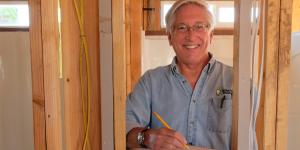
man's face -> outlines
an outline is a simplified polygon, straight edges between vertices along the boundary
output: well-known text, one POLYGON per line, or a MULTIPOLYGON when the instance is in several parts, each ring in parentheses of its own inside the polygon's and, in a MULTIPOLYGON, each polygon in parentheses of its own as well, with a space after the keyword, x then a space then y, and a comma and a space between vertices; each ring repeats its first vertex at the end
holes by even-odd
POLYGON ((207 28, 208 22, 208 12, 206 12, 204 8, 194 4, 187 4, 178 9, 175 15, 175 19, 173 25, 172 32, 168 36, 169 41, 170 45, 174 48, 178 61, 187 65, 189 64, 193 65, 201 63, 202 60, 208 56, 208 48, 211 42, 213 35, 212 31, 207 28))

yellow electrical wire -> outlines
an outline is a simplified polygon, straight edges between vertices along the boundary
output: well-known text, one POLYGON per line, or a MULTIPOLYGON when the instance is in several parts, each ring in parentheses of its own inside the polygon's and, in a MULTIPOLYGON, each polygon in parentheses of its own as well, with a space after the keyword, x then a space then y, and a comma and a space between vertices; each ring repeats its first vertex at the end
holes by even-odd
POLYGON ((84 124, 85 132, 84 141, 82 149, 85 150, 87 144, 87 149, 89 150, 91 147, 90 148, 89 137, 90 115, 90 103, 91 95, 90 86, 91 82, 90 75, 90 69, 88 48, 87 41, 85 33, 83 26, 84 17, 83 16, 84 7, 83 6, 83 0, 80 0, 80 10, 78 9, 78 5, 76 0, 73 0, 74 5, 76 12, 79 26, 80 32, 80 40, 81 44, 80 55, 79 62, 80 60, 80 81, 81 85, 82 103, 83 114, 84 120, 84 124), (85 57, 86 63, 87 83, 87 109, 86 111, 85 100, 84 92, 83 73, 83 67, 82 69, 83 61, 83 54, 82 47, 84 50, 85 57))

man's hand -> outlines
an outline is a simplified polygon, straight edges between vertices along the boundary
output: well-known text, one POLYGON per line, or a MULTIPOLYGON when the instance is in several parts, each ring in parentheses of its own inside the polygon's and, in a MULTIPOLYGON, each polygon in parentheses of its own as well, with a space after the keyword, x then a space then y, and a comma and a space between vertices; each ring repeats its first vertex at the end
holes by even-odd
POLYGON ((144 144, 149 148, 153 150, 184 150, 187 143, 186 139, 178 132, 174 130, 165 128, 161 128, 159 129, 150 129, 145 132, 145 137, 144 144))

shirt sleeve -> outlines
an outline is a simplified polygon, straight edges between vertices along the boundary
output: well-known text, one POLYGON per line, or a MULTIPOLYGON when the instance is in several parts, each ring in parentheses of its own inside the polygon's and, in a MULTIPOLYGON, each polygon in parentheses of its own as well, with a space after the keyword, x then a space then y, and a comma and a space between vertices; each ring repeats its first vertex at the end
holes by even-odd
POLYGON ((132 128, 137 127, 144 127, 148 126, 150 122, 151 110, 151 85, 149 72, 146 72, 141 78, 137 84, 132 92, 127 96, 126 105, 126 135, 132 128))

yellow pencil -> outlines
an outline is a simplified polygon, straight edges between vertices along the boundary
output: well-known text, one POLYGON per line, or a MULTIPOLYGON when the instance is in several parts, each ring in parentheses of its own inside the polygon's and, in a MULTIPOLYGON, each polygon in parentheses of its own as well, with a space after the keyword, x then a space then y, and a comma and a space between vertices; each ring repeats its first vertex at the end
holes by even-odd
MULTIPOLYGON (((157 112, 153 112, 153 114, 163 125, 165 127, 169 129, 171 129, 171 128, 162 118, 157 112)), ((184 145, 186 149, 191 149, 187 146, 189 145, 184 144, 186 145, 184 145)))

